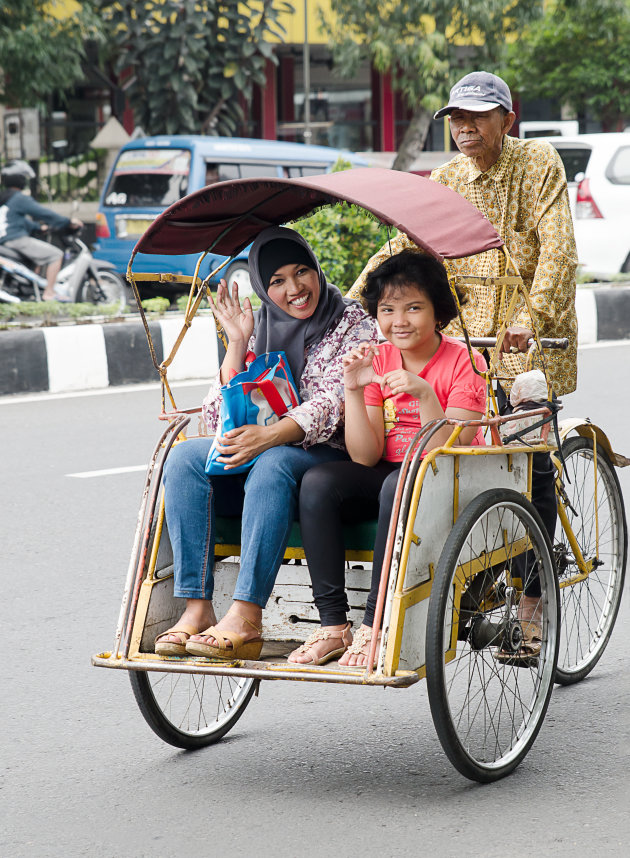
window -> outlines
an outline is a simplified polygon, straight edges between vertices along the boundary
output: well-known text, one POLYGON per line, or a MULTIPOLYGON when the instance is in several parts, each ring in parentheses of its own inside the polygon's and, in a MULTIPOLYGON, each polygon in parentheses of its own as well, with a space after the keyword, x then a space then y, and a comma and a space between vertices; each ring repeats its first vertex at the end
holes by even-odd
POLYGON ((165 207, 177 201, 187 193, 190 161, 190 152, 186 150, 158 149, 139 149, 122 152, 117 162, 105 195, 104 206, 157 207, 165 207))
POLYGON ((313 164, 311 165, 292 165, 284 168, 284 172, 287 177, 291 178, 308 176, 319 175, 327 171, 329 165, 321 164, 313 164))
POLYGON ((607 178, 614 184, 630 184, 630 147, 621 147, 615 154, 606 171, 607 178))
POLYGON ((565 170, 567 181, 569 184, 577 181, 576 177, 580 174, 584 174, 591 154, 591 149, 585 146, 570 147, 559 145, 556 147, 562 160, 565 170))
POLYGON ((233 180, 240 178, 240 173, 238 164, 225 164, 221 163, 218 165, 219 177, 219 181, 233 180))
POLYGON ((274 164, 270 164, 240 163, 240 177, 243 178, 266 177, 278 178, 278 166, 274 164))

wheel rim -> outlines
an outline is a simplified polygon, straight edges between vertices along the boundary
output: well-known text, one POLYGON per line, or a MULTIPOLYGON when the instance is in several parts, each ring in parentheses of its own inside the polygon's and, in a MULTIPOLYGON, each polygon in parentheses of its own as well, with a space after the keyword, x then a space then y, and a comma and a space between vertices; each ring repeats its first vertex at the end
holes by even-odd
MULTIPOLYGON (((466 640, 458 640, 453 659, 444 665, 443 685, 455 741, 474 766, 488 772, 507 770, 522 757, 535 737, 544 716, 552 684, 557 640, 557 600, 551 560, 539 528, 527 512, 517 505, 504 503, 492 506, 480 516, 472 526, 460 550, 450 585, 450 608, 444 616, 453 616, 466 640), (515 623, 517 610, 515 601, 508 607, 505 592, 523 572, 524 563, 510 554, 504 563, 493 566, 489 559, 495 552, 527 537, 531 546, 527 575, 528 582, 534 568, 538 570, 542 593, 539 602, 542 613, 542 646, 540 656, 528 666, 517 666, 514 662, 498 660, 509 622, 515 623), (463 571, 476 565, 478 572, 469 580, 458 606, 456 596, 463 571), (487 633, 476 640, 475 624, 503 631, 487 633), (482 575, 483 586, 472 586, 482 575)), ((443 632, 449 636, 451 628, 447 622, 443 632)))
POLYGON ((93 283, 91 279, 86 280, 82 292, 82 299, 95 304, 102 304, 106 305, 115 304, 122 306, 126 305, 126 299, 124 285, 116 275, 106 271, 99 271, 97 274, 97 283, 93 283))
POLYGON ((227 280, 228 288, 231 289, 234 284, 238 285, 239 295, 240 298, 253 294, 253 289, 252 289, 249 269, 245 267, 240 267, 228 274, 227 280))
POLYGON ((233 719, 247 699, 253 683, 253 679, 224 676, 210 676, 187 674, 148 672, 146 676, 151 694, 164 719, 181 735, 198 737, 209 736, 220 731, 233 719))
POLYGON ((564 486, 570 505, 566 511, 585 560, 596 557, 603 563, 583 580, 576 583, 570 583, 580 572, 565 533, 560 524, 557 528, 555 550, 559 581, 562 622, 561 626, 558 668, 567 673, 578 673, 596 662, 606 645, 618 609, 624 562, 624 530, 623 515, 616 481, 610 465, 598 448, 597 519, 599 527, 599 540, 597 540, 594 469, 595 465, 593 450, 586 440, 582 445, 565 455, 567 479, 564 486))

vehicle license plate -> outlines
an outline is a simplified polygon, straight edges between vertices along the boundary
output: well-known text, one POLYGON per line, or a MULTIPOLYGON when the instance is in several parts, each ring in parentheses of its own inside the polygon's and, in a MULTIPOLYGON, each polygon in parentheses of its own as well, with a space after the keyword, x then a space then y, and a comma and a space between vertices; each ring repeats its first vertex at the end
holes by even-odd
POLYGON ((136 238, 141 236, 153 222, 154 218, 133 218, 125 216, 116 216, 116 234, 117 238, 136 238))

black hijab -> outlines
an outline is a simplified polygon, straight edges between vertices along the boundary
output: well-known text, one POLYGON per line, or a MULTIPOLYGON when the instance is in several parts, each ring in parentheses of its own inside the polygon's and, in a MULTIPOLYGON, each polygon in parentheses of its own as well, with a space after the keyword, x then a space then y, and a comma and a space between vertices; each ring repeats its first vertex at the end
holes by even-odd
POLYGON ((304 368, 306 348, 312 344, 321 341, 331 326, 340 319, 349 304, 356 303, 351 299, 345 299, 337 287, 328 283, 312 250, 304 238, 296 232, 287 228, 274 226, 266 229, 257 236, 250 251, 249 258, 250 275, 252 288, 263 304, 256 313, 255 341, 254 350, 256 355, 281 350, 285 352, 295 380, 298 385, 304 368), (270 279, 277 269, 288 264, 305 263, 307 258, 309 266, 318 274, 320 290, 318 303, 314 313, 307 319, 296 319, 277 306, 268 296, 267 291, 270 279), (272 242, 272 247, 264 248, 272 242))

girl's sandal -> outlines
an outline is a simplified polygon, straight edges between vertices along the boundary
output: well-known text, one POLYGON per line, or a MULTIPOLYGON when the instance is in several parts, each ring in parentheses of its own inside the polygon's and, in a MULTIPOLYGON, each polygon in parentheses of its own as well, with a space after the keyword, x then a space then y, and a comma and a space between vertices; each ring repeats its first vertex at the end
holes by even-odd
MULTIPOLYGON (((354 636, 353 642, 346 652, 346 656, 357 655, 364 655, 366 660, 364 664, 348 664, 348 661, 342 663, 342 666, 363 668, 367 668, 367 659, 369 655, 369 650, 372 637, 372 629, 361 626, 354 636)), ((377 666, 375 660, 373 667, 377 666)), ((380 631, 378 635, 380 640, 380 631)))
POLYGON ((301 666, 309 665, 314 666, 322 665, 343 655, 352 643, 352 636, 350 632, 351 625, 349 621, 343 629, 338 630, 321 627, 311 634, 304 643, 290 654, 287 659, 289 663, 301 666), (318 644, 324 641, 340 641, 342 644, 322 654, 318 654, 321 650, 318 644), (307 653, 312 650, 312 658, 308 661, 293 661, 292 656, 307 653))
POLYGON ((240 660, 258 660, 263 646, 263 640, 260 636, 262 630, 240 614, 234 614, 254 629, 260 635, 253 639, 244 640, 243 635, 232 631, 217 628, 212 626, 202 632, 196 633, 200 636, 214 638, 219 645, 212 645, 206 642, 189 640, 186 644, 186 650, 188 654, 227 661, 240 660))

